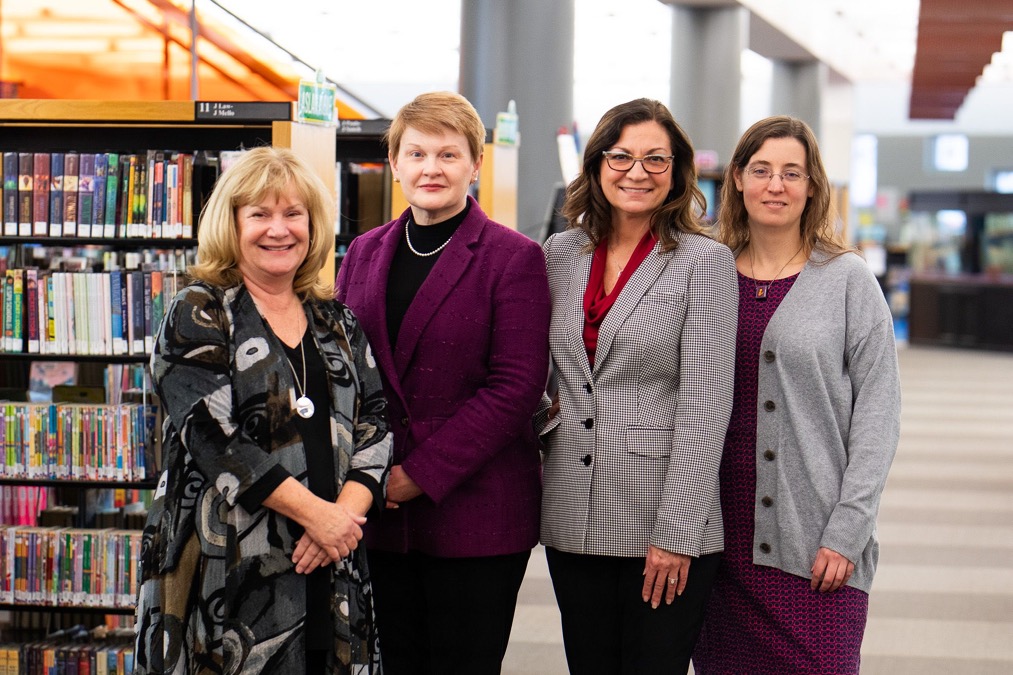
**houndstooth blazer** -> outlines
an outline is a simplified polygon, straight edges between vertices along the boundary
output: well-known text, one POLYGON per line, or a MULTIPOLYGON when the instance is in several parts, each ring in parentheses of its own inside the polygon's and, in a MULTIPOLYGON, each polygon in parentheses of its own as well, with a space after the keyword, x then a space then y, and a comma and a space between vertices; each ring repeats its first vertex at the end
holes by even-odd
POLYGON ((560 412, 547 422, 548 397, 534 422, 545 443, 541 541, 548 546, 572 553, 619 556, 646 556, 648 544, 676 553, 696 556, 723 550, 723 530, 718 491, 718 471, 732 404, 738 295, 734 257, 728 248, 702 235, 683 234, 675 251, 662 252, 659 243, 632 275, 601 325, 593 368, 589 365, 582 337, 584 318, 582 302, 593 258, 582 230, 569 230, 551 237, 543 246, 553 304, 550 340, 553 371, 558 383, 560 412))

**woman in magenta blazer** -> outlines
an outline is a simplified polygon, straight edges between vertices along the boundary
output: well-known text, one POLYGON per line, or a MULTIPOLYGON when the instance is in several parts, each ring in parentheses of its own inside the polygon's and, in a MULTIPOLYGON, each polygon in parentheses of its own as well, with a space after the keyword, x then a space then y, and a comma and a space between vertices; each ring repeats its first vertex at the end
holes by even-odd
POLYGON ((338 298, 353 310, 367 336, 383 380, 394 440, 394 459, 387 492, 389 504, 379 521, 368 524, 365 538, 374 591, 383 665, 386 675, 406 673, 499 673, 527 560, 538 537, 540 493, 539 445, 530 422, 544 387, 548 366, 549 293, 542 252, 535 242, 488 219, 468 192, 481 167, 485 128, 470 102, 455 93, 422 94, 397 113, 387 134, 390 166, 411 207, 398 218, 353 240, 337 279, 338 298))

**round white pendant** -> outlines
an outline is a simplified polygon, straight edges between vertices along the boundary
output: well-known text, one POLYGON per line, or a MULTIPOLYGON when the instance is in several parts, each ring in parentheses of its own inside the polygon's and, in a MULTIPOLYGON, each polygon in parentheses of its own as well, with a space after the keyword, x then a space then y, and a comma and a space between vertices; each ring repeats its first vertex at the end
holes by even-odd
POLYGON ((312 401, 307 396, 303 395, 296 400, 296 410, 300 417, 307 419, 313 416, 315 411, 315 407, 312 401))

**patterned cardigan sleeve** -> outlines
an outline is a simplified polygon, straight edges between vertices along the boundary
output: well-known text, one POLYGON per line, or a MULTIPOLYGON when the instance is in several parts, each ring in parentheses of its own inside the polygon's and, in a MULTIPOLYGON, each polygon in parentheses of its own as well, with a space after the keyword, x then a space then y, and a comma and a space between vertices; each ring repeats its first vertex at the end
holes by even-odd
MULTIPOLYGON (((277 459, 235 422, 230 341, 235 322, 220 294, 203 285, 192 285, 177 294, 171 304, 152 356, 152 369, 154 384, 169 423, 177 430, 182 447, 187 451, 206 480, 213 483, 231 505, 235 505, 237 497, 263 477, 278 463, 277 459)), ((258 363, 267 358, 267 340, 252 338, 236 346, 236 371, 259 367, 258 363)))
POLYGON ((350 465, 350 476, 368 476, 370 482, 375 481, 382 491, 373 498, 381 508, 383 503, 375 498, 384 496, 392 458, 392 436, 389 431, 385 397, 379 373, 371 348, 359 323, 350 309, 335 301, 334 306, 339 312, 341 328, 347 338, 348 358, 354 365, 357 374, 359 394, 353 429, 353 452, 350 465))

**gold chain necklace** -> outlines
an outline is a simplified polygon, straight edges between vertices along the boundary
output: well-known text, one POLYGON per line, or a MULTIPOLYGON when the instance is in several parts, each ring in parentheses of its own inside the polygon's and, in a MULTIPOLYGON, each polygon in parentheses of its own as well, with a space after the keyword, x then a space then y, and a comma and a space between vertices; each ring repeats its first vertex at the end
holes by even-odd
POLYGON ((769 294, 769 289, 778 279, 780 275, 791 261, 802 251, 804 243, 785 263, 778 271, 770 282, 765 284, 759 284, 756 279, 754 271, 752 248, 750 244, 749 249, 750 273, 754 287, 756 300, 761 301, 766 300, 769 294))

